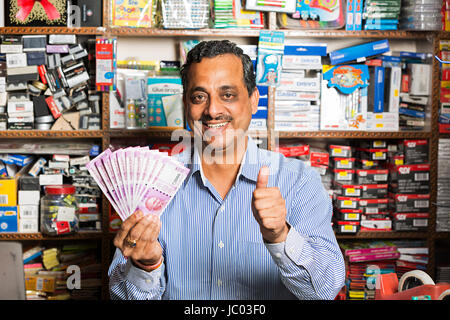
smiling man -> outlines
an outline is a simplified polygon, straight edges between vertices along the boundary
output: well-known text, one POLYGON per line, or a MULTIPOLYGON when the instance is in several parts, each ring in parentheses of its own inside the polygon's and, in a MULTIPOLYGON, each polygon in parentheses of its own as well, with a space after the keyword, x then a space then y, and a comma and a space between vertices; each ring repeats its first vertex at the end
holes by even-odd
POLYGON ((139 210, 125 221, 114 239, 117 250, 109 270, 111 298, 116 299, 333 299, 344 284, 344 262, 331 226, 331 200, 322 185, 318 173, 298 160, 286 158, 281 154, 259 149, 247 133, 252 114, 256 112, 259 98, 252 62, 235 44, 226 40, 201 42, 188 53, 186 64, 182 67, 183 97, 188 123, 194 131, 196 145, 180 154, 178 158, 190 168, 190 172, 180 189, 160 218, 153 216, 143 217, 139 210))

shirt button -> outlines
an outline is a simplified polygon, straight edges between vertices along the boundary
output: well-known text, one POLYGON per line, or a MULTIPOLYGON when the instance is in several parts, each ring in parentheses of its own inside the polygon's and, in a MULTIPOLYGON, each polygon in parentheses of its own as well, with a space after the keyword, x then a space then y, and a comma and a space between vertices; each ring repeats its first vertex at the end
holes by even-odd
POLYGON ((222 212, 222 214, 225 210, 225 207, 222 205, 220 208, 220 212, 222 212))
POLYGON ((218 279, 217 284, 218 286, 222 286, 223 283, 222 280, 218 279))
POLYGON ((282 254, 280 252, 276 252, 278 253, 275 253, 275 255, 277 258, 281 258, 282 254))
POLYGON ((150 284, 154 281, 151 279, 147 279, 144 281, 148 284, 150 284))
POLYGON ((222 249, 224 246, 224 244, 221 240, 218 245, 218 247, 222 249))

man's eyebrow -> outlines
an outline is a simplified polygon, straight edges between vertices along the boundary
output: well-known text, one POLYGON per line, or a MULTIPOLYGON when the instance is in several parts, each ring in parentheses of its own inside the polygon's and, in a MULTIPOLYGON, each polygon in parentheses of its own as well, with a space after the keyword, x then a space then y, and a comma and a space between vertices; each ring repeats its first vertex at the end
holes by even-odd
POLYGON ((198 86, 193 88, 192 88, 189 90, 191 93, 196 91, 207 92, 207 91, 204 87, 198 86))
POLYGON ((233 85, 223 85, 225 86, 221 86, 219 89, 223 91, 226 90, 228 90, 233 89, 231 90, 237 89, 237 86, 233 85))

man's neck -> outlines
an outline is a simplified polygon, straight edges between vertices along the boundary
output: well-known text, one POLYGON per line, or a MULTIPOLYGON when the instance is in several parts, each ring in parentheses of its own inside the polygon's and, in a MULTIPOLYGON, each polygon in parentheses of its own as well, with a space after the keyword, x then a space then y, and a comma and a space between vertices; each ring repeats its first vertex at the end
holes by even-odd
POLYGON ((246 135, 241 142, 237 143, 238 147, 235 147, 231 152, 224 152, 219 158, 215 158, 216 155, 205 157, 203 153, 199 155, 200 157, 203 173, 204 175, 220 194, 223 200, 233 185, 237 176, 248 145, 248 139, 246 135))

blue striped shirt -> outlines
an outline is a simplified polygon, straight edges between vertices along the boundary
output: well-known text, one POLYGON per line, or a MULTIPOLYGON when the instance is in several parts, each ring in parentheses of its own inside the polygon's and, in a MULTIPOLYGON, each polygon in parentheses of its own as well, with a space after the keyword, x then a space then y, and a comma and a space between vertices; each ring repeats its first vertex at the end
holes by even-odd
POLYGON ((110 295, 112 299, 223 299, 227 300, 240 299, 333 299, 344 285, 345 273, 344 261, 331 225, 332 208, 330 199, 321 182, 319 174, 299 160, 286 158, 282 154, 260 149, 249 137, 247 149, 234 185, 223 199, 203 174, 198 155, 195 151, 191 161, 190 151, 181 153, 178 158, 190 168, 189 175, 160 218, 162 223, 159 239, 163 250, 164 262, 158 269, 148 272, 136 267, 117 250, 109 269, 110 285, 110 295), (264 164, 270 168, 268 187, 277 186, 286 202, 287 222, 291 227, 285 242, 274 244, 264 243, 259 226, 252 213, 251 201, 259 170, 264 164))

